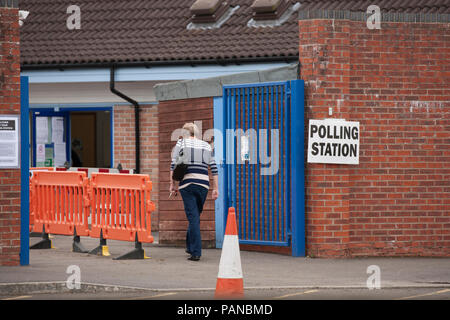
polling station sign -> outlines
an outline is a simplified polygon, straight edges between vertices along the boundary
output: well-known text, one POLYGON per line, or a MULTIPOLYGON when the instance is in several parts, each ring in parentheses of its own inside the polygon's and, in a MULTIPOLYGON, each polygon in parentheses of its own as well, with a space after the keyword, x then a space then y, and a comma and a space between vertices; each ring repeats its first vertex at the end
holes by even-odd
POLYGON ((312 118, 309 122, 308 151, 308 163, 315 163, 350 164, 359 164, 359 147, 360 133, 359 122, 354 122, 337 119, 314 120, 312 118))

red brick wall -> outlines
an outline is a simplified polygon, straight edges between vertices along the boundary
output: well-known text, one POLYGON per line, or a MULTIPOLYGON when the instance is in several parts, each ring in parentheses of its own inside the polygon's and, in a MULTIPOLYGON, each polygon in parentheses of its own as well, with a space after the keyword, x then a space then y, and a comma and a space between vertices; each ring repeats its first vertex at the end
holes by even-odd
POLYGON ((321 20, 299 20, 301 79, 305 79, 305 99, 306 119, 322 119, 328 117, 328 108, 333 107, 333 117, 361 122, 360 165, 308 164, 306 182, 307 254, 314 256, 328 257, 398 255, 450 256, 450 121, 450 25, 441 23, 382 23, 380 30, 368 30, 365 21, 321 20))
MULTIPOLYGON (((141 105, 140 110, 140 173, 149 175, 153 185, 151 196, 152 201, 156 204, 156 209, 152 214, 152 230, 157 232, 159 225, 159 175, 158 158, 159 150, 158 127, 158 105, 141 105)), ((135 155, 135 119, 134 106, 127 106, 119 105, 114 107, 114 168, 121 162, 123 169, 136 168, 135 155)))
MULTIPOLYGON (((20 114, 20 62, 19 39, 18 9, 12 8, 4 8, 0 7, 0 114, 20 114)), ((20 170, 0 169, 0 265, 19 265, 20 259, 20 170)))
MULTIPOLYGON (((182 200, 180 195, 175 199, 168 200, 169 190, 169 173, 171 158, 171 151, 177 141, 171 141, 171 135, 174 130, 183 126, 187 122, 201 121, 203 134, 206 130, 213 128, 213 97, 201 98, 182 100, 177 100, 160 102, 158 110, 159 112, 159 135, 160 155, 159 159, 160 187, 159 193, 160 201, 160 222, 159 231, 160 243, 167 244, 185 245, 186 233, 188 223, 185 214, 182 200)), ((205 204, 200 223, 203 246, 208 247, 215 246, 215 226, 214 203, 209 193, 208 198, 205 204)))

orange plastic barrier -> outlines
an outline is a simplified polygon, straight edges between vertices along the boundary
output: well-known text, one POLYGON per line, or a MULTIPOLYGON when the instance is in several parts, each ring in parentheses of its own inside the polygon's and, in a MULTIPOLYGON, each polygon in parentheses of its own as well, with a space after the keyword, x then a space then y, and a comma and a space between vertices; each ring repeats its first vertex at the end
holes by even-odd
POLYGON ((30 170, 31 171, 38 170, 51 171, 55 171, 55 168, 53 167, 30 167, 29 171, 30 170))
POLYGON ((82 171, 48 171, 36 170, 32 176, 30 186, 30 231, 42 233, 43 237, 42 241, 32 246, 33 249, 47 249, 52 247, 48 234, 74 235, 73 252, 89 252, 80 244, 80 236, 90 236, 94 238, 100 238, 100 245, 88 253, 95 254, 109 255, 106 239, 130 241, 135 241, 135 249, 115 259, 142 259, 146 257, 141 243, 152 243, 154 239, 151 233, 151 212, 155 210, 155 205, 150 199, 152 184, 148 175, 135 175, 100 173, 92 173, 90 184, 86 173, 82 171), (89 230, 89 217, 91 221, 89 230))
POLYGON ((90 236, 96 238, 110 239, 151 243, 155 240, 151 234, 151 212, 155 210, 155 205, 150 199, 150 193, 152 189, 152 183, 148 175, 144 175, 140 174, 132 175, 101 173, 92 173, 90 186, 91 204, 92 211, 91 218, 91 227, 90 236))
POLYGON ((29 186, 29 225, 30 223, 29 231, 32 232, 34 224, 34 219, 35 213, 34 215, 35 208, 34 210, 35 202, 35 193, 30 179, 29 186))
POLYGON ((30 227, 29 231, 31 232, 33 231, 34 219, 35 194, 31 181, 31 177, 32 177, 35 171, 54 171, 54 167, 32 167, 29 169, 30 173, 30 193, 29 197, 30 207, 29 205, 30 213, 29 221, 30 223, 30 227))
POLYGON ((75 235, 75 227, 77 236, 89 236, 88 218, 89 212, 88 181, 84 172, 56 172, 35 171, 31 181, 31 185, 33 196, 33 205, 34 219, 33 232, 39 232, 66 235, 75 235))

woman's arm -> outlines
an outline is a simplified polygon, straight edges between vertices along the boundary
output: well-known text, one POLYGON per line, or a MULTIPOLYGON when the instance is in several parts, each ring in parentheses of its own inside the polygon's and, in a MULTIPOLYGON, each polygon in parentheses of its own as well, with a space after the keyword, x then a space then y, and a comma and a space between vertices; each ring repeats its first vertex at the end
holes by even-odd
POLYGON ((169 192, 175 192, 173 177, 173 172, 171 169, 169 172, 169 182, 170 180, 169 192))
POLYGON ((219 187, 218 182, 218 170, 217 165, 215 161, 215 156, 214 151, 211 147, 211 145, 209 145, 209 163, 208 163, 212 173, 213 177, 213 181, 212 198, 214 200, 218 199, 219 195, 219 190, 218 192, 219 187))
POLYGON ((219 194, 218 187, 219 189, 218 182, 218 175, 213 175, 213 183, 212 198, 213 200, 217 200, 219 196, 219 194))
POLYGON ((170 182, 169 188, 169 192, 171 193, 176 192, 176 191, 173 178, 173 171, 175 167, 176 163, 175 164, 176 159, 176 155, 179 153, 181 146, 181 140, 178 140, 176 145, 175 146, 172 151, 171 157, 172 159, 170 168, 169 173, 169 184, 170 182))

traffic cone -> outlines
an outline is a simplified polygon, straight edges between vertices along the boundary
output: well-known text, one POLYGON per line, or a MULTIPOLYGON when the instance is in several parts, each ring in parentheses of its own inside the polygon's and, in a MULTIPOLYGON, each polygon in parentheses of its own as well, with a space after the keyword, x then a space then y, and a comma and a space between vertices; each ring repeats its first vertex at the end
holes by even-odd
POLYGON ((243 278, 240 255, 239 244, 236 222, 235 210, 232 206, 230 209, 229 207, 227 222, 224 239, 221 256, 215 294, 215 298, 241 298, 244 296, 243 283, 243 278))

